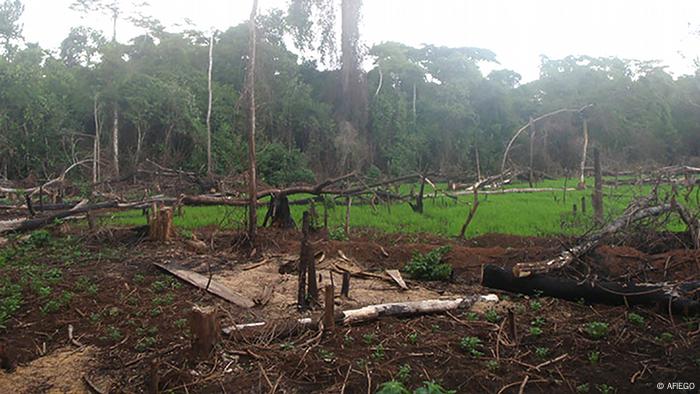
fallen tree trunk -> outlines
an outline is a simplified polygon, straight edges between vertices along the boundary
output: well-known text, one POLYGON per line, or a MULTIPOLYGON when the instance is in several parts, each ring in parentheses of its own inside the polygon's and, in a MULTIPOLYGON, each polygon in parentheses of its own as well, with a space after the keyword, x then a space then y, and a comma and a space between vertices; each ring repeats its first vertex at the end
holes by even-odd
POLYGON ((60 212, 43 217, 27 219, 12 220, 0 222, 0 234, 12 232, 32 231, 53 223, 57 220, 87 212, 96 210, 114 208, 118 208, 119 204, 115 201, 110 201, 101 203, 85 205, 79 207, 77 206, 69 210, 60 212))
MULTIPOLYGON (((485 195, 512 194, 510 193, 530 193, 549 192, 553 192, 574 191, 578 189, 572 188, 512 188, 510 189, 487 190, 479 192, 480 194, 485 195)), ((458 195, 463 195, 472 194, 472 191, 461 191, 463 192, 452 193, 453 196, 458 195)))
POLYGON ((630 204, 623 214, 614 221, 606 226, 602 229, 588 236, 580 243, 571 249, 563 251, 560 255, 548 260, 535 262, 519 263, 513 267, 513 272, 516 277, 525 277, 535 273, 541 273, 562 268, 593 249, 599 244, 602 239, 617 232, 626 227, 631 223, 648 217, 657 216, 671 210, 672 204, 662 204, 657 206, 647 207, 643 206, 649 201, 645 199, 643 202, 636 201, 630 204))
MULTIPOLYGON (((472 295, 449 300, 428 300, 390 303, 367 306, 357 309, 343 311, 336 315, 335 320, 336 324, 347 325, 356 324, 374 320, 381 317, 394 316, 410 316, 433 313, 441 313, 461 309, 469 309, 477 302, 496 302, 500 299, 494 294, 486 295, 472 295)), ((225 335, 229 335, 234 332, 250 328, 259 328, 267 325, 269 323, 263 322, 239 324, 223 328, 222 330, 225 335)), ((302 318, 297 320, 297 324, 304 325, 314 325, 318 323, 318 320, 310 318, 302 318)))
POLYGON ((481 286, 490 288, 528 295, 541 295, 573 301, 583 300, 588 303, 611 305, 638 305, 657 306, 664 310, 668 310, 669 306, 674 313, 686 315, 692 315, 700 312, 700 301, 693 299, 691 294, 700 288, 700 281, 686 283, 675 286, 668 284, 624 284, 606 281, 593 281, 581 283, 576 280, 541 274, 533 275, 525 278, 516 276, 509 270, 499 266, 486 264, 482 268, 481 286))

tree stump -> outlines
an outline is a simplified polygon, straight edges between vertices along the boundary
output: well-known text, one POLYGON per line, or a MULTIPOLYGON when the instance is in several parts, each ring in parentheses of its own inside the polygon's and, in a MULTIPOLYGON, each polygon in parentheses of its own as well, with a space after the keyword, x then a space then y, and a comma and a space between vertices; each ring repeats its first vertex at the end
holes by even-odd
POLYGON ((324 300, 324 307, 323 322, 324 330, 329 331, 333 331, 335 327, 334 299, 334 287, 332 284, 325 287, 324 300))
POLYGON ((173 212, 172 208, 164 207, 159 207, 155 204, 153 204, 149 218, 149 238, 150 240, 163 243, 169 241, 172 237, 174 232, 173 221, 173 212))
POLYGON ((194 306, 191 311, 189 316, 190 330, 192 336, 191 347, 191 356, 193 361, 200 360, 209 357, 214 347, 220 341, 220 326, 216 317, 215 308, 211 307, 204 307, 194 306))

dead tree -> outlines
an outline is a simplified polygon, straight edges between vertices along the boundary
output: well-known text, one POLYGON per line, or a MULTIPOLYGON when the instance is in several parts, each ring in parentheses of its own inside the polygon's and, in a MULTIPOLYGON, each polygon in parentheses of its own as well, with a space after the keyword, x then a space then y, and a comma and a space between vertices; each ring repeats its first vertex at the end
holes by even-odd
POLYGON ((545 114, 533 119, 525 125, 516 131, 513 136, 509 141, 506 147, 502 161, 501 169, 501 173, 504 173, 509 153, 515 140, 526 130, 530 127, 531 123, 534 126, 536 122, 540 121, 559 114, 564 113, 580 113, 593 105, 589 104, 579 109, 569 109, 565 108, 561 109, 545 114))
POLYGON ((500 174, 498 175, 489 177, 478 181, 470 188, 473 193, 473 201, 466 220, 461 229, 459 237, 464 239, 468 227, 475 215, 479 205, 479 189, 500 179, 508 175, 505 174, 500 174))
POLYGON ((424 212, 424 203, 423 205, 424 197, 424 192, 426 181, 426 177, 422 176, 421 177, 421 182, 418 195, 416 199, 416 201, 415 206, 413 203, 409 202, 409 204, 414 212, 421 214, 424 212))
POLYGON ((621 216, 600 230, 586 237, 577 245, 570 249, 565 250, 559 255, 551 259, 537 262, 519 263, 513 267, 513 273, 518 277, 525 277, 535 273, 541 273, 563 268, 579 257, 587 253, 593 249, 606 237, 616 233, 634 222, 648 217, 657 216, 669 211, 672 209, 672 205, 667 203, 653 206, 649 205, 652 199, 651 197, 646 197, 632 202, 621 216))
POLYGON ((212 152, 212 133, 211 126, 212 104, 213 100, 212 83, 213 57, 213 50, 215 34, 213 32, 210 38, 208 58, 209 62, 208 71, 208 106, 206 119, 207 135, 207 173, 210 177, 213 173, 212 152))
POLYGON ((529 124, 529 172, 528 179, 529 187, 533 189, 534 177, 534 144, 536 131, 532 117, 530 117, 529 124))
POLYGON ((588 129, 588 125, 586 117, 584 116, 582 121, 583 123, 583 141, 582 154, 580 168, 580 176, 579 183, 577 187, 580 191, 586 188, 585 179, 585 168, 589 138, 588 129))
POLYGON ((310 303, 315 304, 318 300, 318 290, 316 274, 314 253, 309 239, 310 223, 308 212, 304 212, 302 222, 302 231, 303 235, 301 243, 299 263, 298 290, 298 299, 297 301, 299 309, 306 309, 310 303))
POLYGON ((603 194, 602 189, 603 185, 602 172, 600 160, 600 153, 598 148, 594 148, 593 152, 594 156, 594 162, 595 184, 594 191, 592 195, 592 204, 594 212, 594 217, 595 223, 599 226, 603 224, 604 211, 603 200, 603 194))
POLYGON ((256 123, 255 82, 256 46, 256 18, 257 14, 258 0, 254 0, 249 22, 249 61, 246 80, 246 88, 249 96, 249 113, 248 154, 249 163, 248 174, 248 196, 249 200, 248 211, 248 238, 251 245, 255 244, 256 237, 257 217, 257 186, 255 141, 256 123))

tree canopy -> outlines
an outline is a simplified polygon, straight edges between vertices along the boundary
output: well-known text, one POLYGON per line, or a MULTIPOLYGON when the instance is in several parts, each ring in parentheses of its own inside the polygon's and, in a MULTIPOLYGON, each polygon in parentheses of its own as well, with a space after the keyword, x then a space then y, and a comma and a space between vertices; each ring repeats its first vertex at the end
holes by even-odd
MULTIPOLYGON (((485 48, 430 46, 412 47, 398 42, 386 42, 364 49, 358 24, 362 2, 355 0, 293 1, 287 10, 273 10, 258 16, 256 78, 258 145, 262 179, 275 186, 337 175, 352 169, 400 174, 431 171, 449 173, 473 172, 478 151, 483 172, 498 172, 500 159, 513 132, 534 117, 559 108, 577 108, 593 103, 586 113, 592 141, 608 161, 621 167, 651 162, 670 164, 698 160, 700 149, 700 71, 674 79, 658 62, 570 55, 562 59, 542 58, 538 80, 523 84, 518 73, 501 68, 484 75, 482 65, 497 66, 498 55, 485 48), (341 45, 337 46, 334 25, 342 23, 341 45), (334 57, 340 47, 339 63, 326 61, 334 57), (321 54, 321 64, 311 54, 321 54)), ((103 12, 114 19, 114 31, 106 33, 75 25, 55 53, 22 41, 21 0, 5 0, 0 3, 0 171, 5 178, 49 177, 77 160, 91 157, 97 118, 110 125, 116 112, 119 122, 119 159, 126 170, 149 158, 169 166, 201 172, 206 170, 206 125, 209 33, 194 31, 172 32, 150 16, 122 14, 118 1, 80 0, 72 6, 78 13, 103 12), (116 22, 139 25, 145 33, 127 42, 117 41, 116 22)), ((222 175, 242 172, 246 169, 244 85, 249 32, 245 23, 214 35, 212 137, 214 172, 222 175)), ((537 124, 535 160, 538 169, 555 173, 577 168, 581 115, 565 115, 537 124)), ((524 163, 528 150, 526 142, 515 142, 511 158, 524 163)), ((100 133, 100 144, 111 145, 111 133, 100 133)))

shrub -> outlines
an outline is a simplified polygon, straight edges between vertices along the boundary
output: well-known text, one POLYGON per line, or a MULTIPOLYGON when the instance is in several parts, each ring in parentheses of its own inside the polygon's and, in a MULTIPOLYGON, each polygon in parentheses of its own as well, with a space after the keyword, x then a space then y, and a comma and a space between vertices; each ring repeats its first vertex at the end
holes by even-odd
POLYGON ((266 183, 275 186, 282 186, 291 184, 297 182, 314 182, 315 178, 313 173, 308 167, 305 159, 300 151, 295 149, 290 151, 280 144, 272 143, 266 146, 258 153, 257 160, 257 167, 261 177, 266 183))
POLYGON ((415 253, 411 261, 402 269, 413 278, 423 280, 448 280, 452 275, 452 266, 442 261, 444 255, 450 251, 450 246, 444 246, 435 249, 425 254, 415 253))

